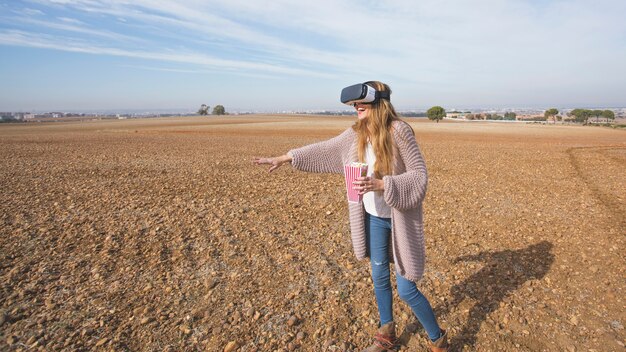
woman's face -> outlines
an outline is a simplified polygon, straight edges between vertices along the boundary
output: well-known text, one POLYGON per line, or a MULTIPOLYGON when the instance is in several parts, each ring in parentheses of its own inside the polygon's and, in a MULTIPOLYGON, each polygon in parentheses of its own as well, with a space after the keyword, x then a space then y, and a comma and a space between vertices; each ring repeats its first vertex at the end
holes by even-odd
POLYGON ((362 120, 368 117, 368 116, 371 106, 370 104, 366 104, 356 103, 355 106, 354 106, 357 112, 357 116, 359 120, 362 120))

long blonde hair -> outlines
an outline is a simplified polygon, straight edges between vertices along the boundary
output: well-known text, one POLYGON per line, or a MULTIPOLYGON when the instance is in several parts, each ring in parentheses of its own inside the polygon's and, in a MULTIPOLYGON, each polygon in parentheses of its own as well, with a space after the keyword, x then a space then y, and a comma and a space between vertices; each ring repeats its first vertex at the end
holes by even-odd
MULTIPOLYGON (((393 171, 392 161, 393 159, 393 142, 391 132, 392 121, 399 120, 396 111, 388 99, 380 99, 371 105, 367 117, 362 120, 358 120, 352 127, 357 133, 357 143, 358 157, 359 161, 364 162, 368 142, 371 143, 376 159, 374 166, 374 176, 379 179, 386 175, 391 175, 393 171)), ((370 81, 363 83, 372 87, 378 91, 388 91, 391 95, 391 90, 388 85, 378 81, 370 81)))

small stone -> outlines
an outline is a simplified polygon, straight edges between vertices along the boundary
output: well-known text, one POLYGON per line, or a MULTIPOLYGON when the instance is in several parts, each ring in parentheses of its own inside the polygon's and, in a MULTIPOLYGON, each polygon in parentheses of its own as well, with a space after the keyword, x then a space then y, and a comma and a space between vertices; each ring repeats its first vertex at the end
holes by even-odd
POLYGON ((326 335, 330 335, 334 333, 334 327, 330 326, 325 329, 325 333, 326 335))
POLYGON ((10 335, 7 339, 6 341, 8 345, 12 345, 16 343, 18 340, 18 338, 14 335, 10 335))
POLYGON ((145 325, 155 320, 153 317, 144 317, 140 322, 141 325, 145 325))
POLYGON ((191 315, 194 320, 198 320, 203 318, 205 315, 205 309, 199 308, 197 308, 192 311, 192 315, 191 315))
POLYGON ((210 290, 211 289, 213 289, 219 282, 220 281, 214 278, 210 278, 210 279, 205 280, 205 287, 210 290))
POLYGON ((238 311, 237 311, 232 315, 231 320, 233 323, 237 323, 241 321, 241 313, 238 311))
POLYGON ((253 307, 251 307, 245 312, 245 316, 248 317, 252 317, 255 313, 255 311, 253 307))
POLYGON ((184 324, 180 326, 179 325, 179 329, 184 335, 188 335, 191 334, 191 329, 188 325, 184 325, 184 324))
POLYGON ((412 323, 407 324, 406 328, 407 332, 412 333, 410 334, 417 332, 417 331, 419 328, 419 323, 416 321, 410 322, 412 323))
POLYGON ((27 345, 31 345, 36 342, 37 338, 35 336, 31 336, 26 342, 27 345))
POLYGON ((330 339, 326 340, 323 346, 324 346, 324 350, 328 349, 331 346, 335 345, 336 341, 333 339, 330 339))
POLYGON ((53 303, 52 299, 48 298, 47 300, 46 298, 45 304, 46 308, 50 310, 54 308, 55 306, 54 301, 53 303))
POLYGON ((230 352, 234 351, 239 348, 238 343, 235 341, 231 341, 229 342, 228 342, 226 346, 225 346, 223 351, 226 352, 230 352))
POLYGON ((287 324, 290 327, 295 325, 299 322, 297 317, 294 315, 293 315, 288 319, 287 324))

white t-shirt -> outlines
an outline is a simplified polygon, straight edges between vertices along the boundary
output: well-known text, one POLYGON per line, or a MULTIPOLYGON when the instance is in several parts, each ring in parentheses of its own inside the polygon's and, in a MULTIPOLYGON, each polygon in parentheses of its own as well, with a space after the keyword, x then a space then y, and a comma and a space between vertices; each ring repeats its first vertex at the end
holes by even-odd
MULTIPOLYGON (((363 204, 366 211, 368 213, 375 216, 385 218, 391 218, 391 208, 384 200, 383 191, 377 191, 375 192, 371 191, 363 194, 363 204)), ((368 165, 368 169, 367 176, 371 177, 374 173, 374 165, 376 161, 376 157, 374 153, 373 149, 370 143, 368 143, 366 151, 366 156, 365 160, 368 165)))

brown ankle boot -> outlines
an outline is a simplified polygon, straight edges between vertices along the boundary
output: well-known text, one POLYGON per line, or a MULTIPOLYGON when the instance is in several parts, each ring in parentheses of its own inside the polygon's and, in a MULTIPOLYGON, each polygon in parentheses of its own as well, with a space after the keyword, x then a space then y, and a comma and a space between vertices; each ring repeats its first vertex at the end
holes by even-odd
POLYGON ((397 342, 395 331, 395 322, 390 322, 380 327, 375 335, 374 339, 374 343, 362 352, 378 352, 397 351, 399 346, 397 342))
POLYGON ((447 352, 448 350, 447 332, 445 330, 441 329, 441 334, 440 338, 430 344, 430 350, 433 352, 447 352))

